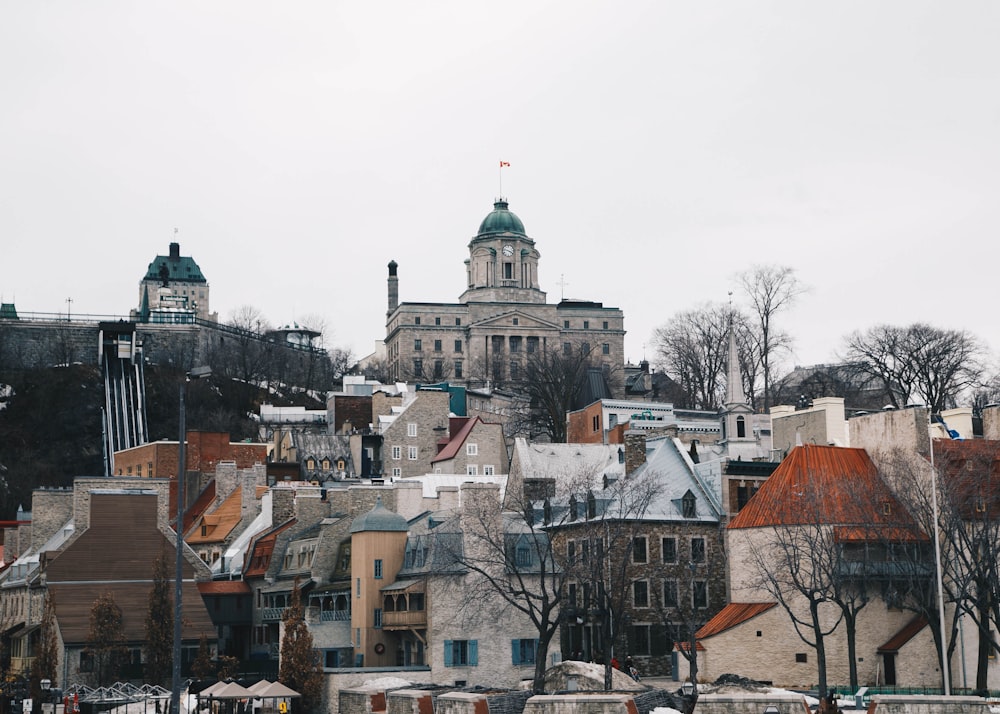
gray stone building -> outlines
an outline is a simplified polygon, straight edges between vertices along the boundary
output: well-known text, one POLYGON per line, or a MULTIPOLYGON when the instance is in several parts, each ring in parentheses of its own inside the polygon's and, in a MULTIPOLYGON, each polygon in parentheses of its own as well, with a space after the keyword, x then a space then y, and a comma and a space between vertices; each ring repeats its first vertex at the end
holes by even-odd
POLYGON ((523 378, 527 363, 537 355, 554 352, 570 355, 589 353, 596 363, 607 367, 616 397, 623 393, 624 319, 622 311, 596 302, 565 299, 555 304, 547 303, 539 281, 540 254, 520 219, 508 209, 507 200, 499 199, 468 245, 469 257, 465 261, 466 287, 456 303, 399 302, 398 264, 389 262, 386 338, 386 357, 390 381, 424 381, 445 379, 472 387, 515 385, 523 378))

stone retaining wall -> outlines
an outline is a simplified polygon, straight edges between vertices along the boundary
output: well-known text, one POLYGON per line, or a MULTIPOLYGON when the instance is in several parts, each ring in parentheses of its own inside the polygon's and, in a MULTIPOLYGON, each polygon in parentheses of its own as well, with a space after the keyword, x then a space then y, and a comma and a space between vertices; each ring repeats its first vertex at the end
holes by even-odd
POLYGON ((989 714, 990 710, 988 703, 980 697, 966 696, 953 696, 949 697, 921 695, 874 695, 869 705, 868 714, 989 714))

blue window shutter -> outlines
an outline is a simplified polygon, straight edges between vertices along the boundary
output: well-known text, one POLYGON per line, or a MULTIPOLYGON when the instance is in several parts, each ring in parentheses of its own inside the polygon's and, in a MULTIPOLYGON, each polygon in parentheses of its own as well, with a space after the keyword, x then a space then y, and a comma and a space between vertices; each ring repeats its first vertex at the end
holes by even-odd
POLYGON ((470 666, 478 666, 478 640, 468 640, 468 657, 470 666))
POLYGON ((444 640, 444 664, 447 668, 453 666, 452 655, 452 650, 453 644, 451 640, 444 640))
POLYGON ((511 640, 512 664, 515 665, 521 665, 520 656, 520 641, 516 639, 511 640))

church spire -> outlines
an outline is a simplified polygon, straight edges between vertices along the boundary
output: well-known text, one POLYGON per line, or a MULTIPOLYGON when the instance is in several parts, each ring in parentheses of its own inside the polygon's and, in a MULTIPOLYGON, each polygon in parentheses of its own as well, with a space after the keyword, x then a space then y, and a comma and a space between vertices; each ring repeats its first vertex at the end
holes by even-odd
POLYGON ((729 334, 727 384, 726 405, 730 408, 735 405, 743 405, 748 403, 743 386, 733 320, 730 315, 729 326, 729 334))

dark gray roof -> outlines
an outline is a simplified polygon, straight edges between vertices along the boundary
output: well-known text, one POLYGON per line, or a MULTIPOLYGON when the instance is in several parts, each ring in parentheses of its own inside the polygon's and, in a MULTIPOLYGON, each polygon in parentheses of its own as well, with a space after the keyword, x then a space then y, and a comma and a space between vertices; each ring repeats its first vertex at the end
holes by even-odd
POLYGON ((350 534, 366 531, 395 532, 405 532, 409 529, 406 519, 402 516, 385 508, 379 496, 373 509, 355 519, 350 528, 350 534))

